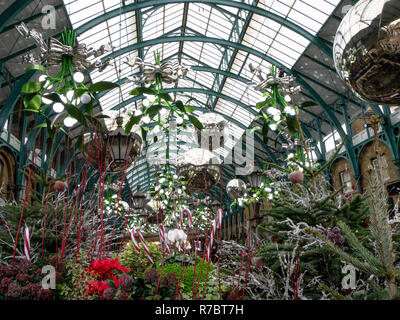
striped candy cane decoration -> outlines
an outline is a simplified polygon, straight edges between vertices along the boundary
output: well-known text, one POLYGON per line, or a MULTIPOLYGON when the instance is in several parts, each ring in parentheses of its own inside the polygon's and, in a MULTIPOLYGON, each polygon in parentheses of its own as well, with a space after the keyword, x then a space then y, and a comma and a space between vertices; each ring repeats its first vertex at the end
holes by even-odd
POLYGON ((183 216, 185 212, 188 216, 188 224, 189 228, 192 228, 192 215, 190 211, 187 207, 183 207, 179 209, 180 219, 181 228, 184 229, 183 222, 183 216))
POLYGON ((217 212, 218 222, 218 229, 221 229, 221 225, 223 218, 223 212, 221 208, 219 208, 217 212))
POLYGON ((159 226, 159 232, 160 240, 162 241, 160 241, 165 247, 167 252, 170 253, 170 250, 168 245, 166 241, 165 240, 165 230, 163 225, 161 223, 159 226))
POLYGON ((218 229, 221 229, 221 225, 223 214, 223 212, 221 208, 218 210, 212 225, 212 229, 211 231, 209 244, 207 248, 207 261, 209 262, 211 259, 211 253, 216 232, 217 225, 218 225, 218 229))
POLYGON ((145 243, 145 241, 139 229, 136 229, 136 231, 142 244, 147 257, 151 264, 153 264, 154 263, 152 259, 148 248, 145 243))
POLYGON ((135 230, 134 228, 130 230, 130 236, 133 244, 137 252, 140 253, 140 249, 138 244, 135 239, 135 230))
POLYGON ((24 250, 25 256, 28 261, 30 261, 30 232, 29 228, 25 225, 24 240, 24 250))

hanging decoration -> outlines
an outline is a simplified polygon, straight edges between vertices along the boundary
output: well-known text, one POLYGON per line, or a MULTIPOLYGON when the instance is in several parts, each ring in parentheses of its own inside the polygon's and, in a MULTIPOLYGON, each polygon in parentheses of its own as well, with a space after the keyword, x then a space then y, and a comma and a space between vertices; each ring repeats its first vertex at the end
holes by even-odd
POLYGON ((360 0, 353 6, 343 19, 337 31, 334 42, 333 51, 335 66, 339 75, 356 94, 364 100, 373 104, 386 105, 400 105, 400 9, 396 0, 383 1, 379 0, 360 0))
POLYGON ((136 85, 151 84, 155 82, 157 77, 159 77, 161 81, 168 84, 175 83, 180 79, 182 79, 186 77, 188 70, 186 66, 182 65, 176 60, 171 61, 167 61, 161 64, 152 64, 144 61, 138 57, 133 60, 128 59, 124 62, 131 67, 139 67, 141 72, 141 76, 134 76, 128 77, 128 80, 132 82, 136 85))
POLYGON ((210 112, 201 114, 198 119, 202 124, 204 129, 200 130, 196 128, 195 131, 196 138, 200 148, 206 149, 211 151, 220 148, 224 146, 228 139, 229 133, 228 124, 224 117, 216 113, 210 112))
POLYGON ((219 166, 221 162, 213 153, 207 150, 198 148, 194 148, 186 152, 178 158, 178 165, 177 172, 178 176, 182 176, 185 181, 187 181, 187 188, 189 192, 199 193, 208 191, 217 184, 220 178, 220 170, 219 166))
POLYGON ((37 43, 41 53, 37 58, 31 53, 24 56, 23 61, 32 64, 26 71, 38 71, 42 72, 37 81, 25 83, 21 90, 25 94, 23 100, 27 113, 38 113, 43 115, 46 108, 52 105, 53 111, 57 114, 51 121, 47 119, 41 126, 45 126, 50 130, 61 128, 62 124, 66 127, 72 127, 79 122, 85 129, 91 125, 101 129, 101 124, 98 119, 108 117, 103 115, 92 116, 94 95, 95 93, 112 89, 118 87, 118 84, 104 81, 95 83, 88 87, 84 84, 85 76, 83 72, 89 72, 97 68, 100 72, 112 64, 110 58, 104 62, 96 60, 92 63, 88 60, 99 57, 113 49, 109 46, 104 45, 96 50, 92 48, 87 49, 85 44, 77 44, 75 31, 64 28, 60 41, 53 38, 44 41, 43 34, 34 29, 30 30, 23 22, 15 28, 25 39, 33 39, 37 43), (52 76, 43 64, 49 68, 54 67, 59 67, 56 75, 52 76))
POLYGON ((262 71, 260 67, 254 67, 250 62, 249 68, 253 75, 258 78, 258 82, 254 81, 248 85, 255 90, 262 92, 268 89, 273 89, 274 86, 277 86, 281 95, 285 96, 290 94, 292 95, 296 93, 300 92, 301 87, 295 84, 295 79, 292 75, 288 75, 284 70, 280 68, 278 73, 272 70, 264 76, 262 75, 262 71))
POLYGON ((229 181, 226 188, 228 196, 233 199, 237 199, 243 197, 246 193, 247 187, 246 189, 246 184, 243 180, 239 179, 233 179, 229 181))
MULTIPOLYGON (((23 21, 21 24, 16 26, 16 28, 21 35, 26 39, 33 39, 37 44, 40 50, 40 55, 36 58, 31 52, 23 56, 23 62, 31 64, 38 65, 46 63, 48 67, 55 66, 63 66, 67 57, 70 61, 70 65, 73 69, 81 71, 86 70, 90 71, 97 68, 100 73, 108 66, 112 65, 111 58, 102 63, 100 59, 93 62, 88 61, 91 58, 97 58, 112 50, 111 45, 101 45, 99 49, 87 48, 85 44, 76 44, 76 35, 74 31, 64 31, 61 41, 51 38, 46 41, 43 37, 43 34, 35 29, 29 29, 23 21)), ((75 77, 76 82, 83 82, 82 74, 76 74, 75 77)))

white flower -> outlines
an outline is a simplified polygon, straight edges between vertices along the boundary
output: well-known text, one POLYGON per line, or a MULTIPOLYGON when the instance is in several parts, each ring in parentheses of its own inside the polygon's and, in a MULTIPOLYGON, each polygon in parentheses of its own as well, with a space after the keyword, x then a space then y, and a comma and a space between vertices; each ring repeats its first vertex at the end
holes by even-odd
POLYGON ((268 194, 268 199, 271 200, 272 200, 273 196, 272 194, 268 194))
POLYGON ((276 108, 272 107, 271 107, 267 109, 267 113, 273 115, 278 115, 280 114, 280 110, 276 108))
POLYGON ((278 122, 278 120, 279 122, 281 118, 280 115, 274 115, 273 118, 273 120, 278 122))
POLYGON ((268 187, 264 189, 266 190, 265 191, 268 193, 269 193, 273 190, 272 189, 268 187))
POLYGON ((159 183, 161 184, 165 182, 167 180, 165 178, 161 178, 160 180, 159 178, 159 183))
POLYGON ((269 126, 272 131, 273 131, 277 130, 277 125, 275 124, 270 124, 269 126))

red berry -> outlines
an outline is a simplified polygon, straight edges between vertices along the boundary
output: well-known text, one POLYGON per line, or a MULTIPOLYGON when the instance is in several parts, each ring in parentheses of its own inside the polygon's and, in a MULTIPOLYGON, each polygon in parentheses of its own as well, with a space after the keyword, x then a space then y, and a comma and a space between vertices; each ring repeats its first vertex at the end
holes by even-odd
POLYGON ((65 186, 64 182, 60 181, 55 181, 54 188, 56 191, 60 192, 64 191, 65 187, 65 186))
POLYGON ((302 183, 304 179, 304 177, 303 172, 299 171, 295 171, 289 174, 289 179, 293 184, 302 183))

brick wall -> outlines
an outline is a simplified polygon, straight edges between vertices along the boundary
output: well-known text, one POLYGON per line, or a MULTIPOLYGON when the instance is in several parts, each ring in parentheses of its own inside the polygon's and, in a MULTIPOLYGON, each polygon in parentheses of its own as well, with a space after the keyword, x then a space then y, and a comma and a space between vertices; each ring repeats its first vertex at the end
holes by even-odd
POLYGON ((353 131, 353 135, 355 135, 364 130, 365 130, 365 123, 363 117, 356 119, 351 123, 352 131, 353 131))
POLYGON ((346 170, 347 168, 350 172, 352 185, 357 187, 357 183, 354 177, 354 174, 351 168, 351 166, 347 160, 343 158, 339 158, 332 164, 330 174, 331 172, 331 181, 333 189, 336 190, 340 188, 341 184, 340 173, 346 170))
MULTIPOLYGON (((368 169, 372 166, 371 159, 376 158, 376 155, 374 146, 374 142, 371 142, 362 149, 360 157, 361 184, 363 190, 365 190, 367 186, 368 169)), ((385 157, 388 168, 387 167, 388 173, 390 178, 384 183, 387 185, 389 185, 399 181, 398 172, 397 167, 393 163, 391 154, 387 146, 379 141, 379 147, 380 155, 385 157)))

